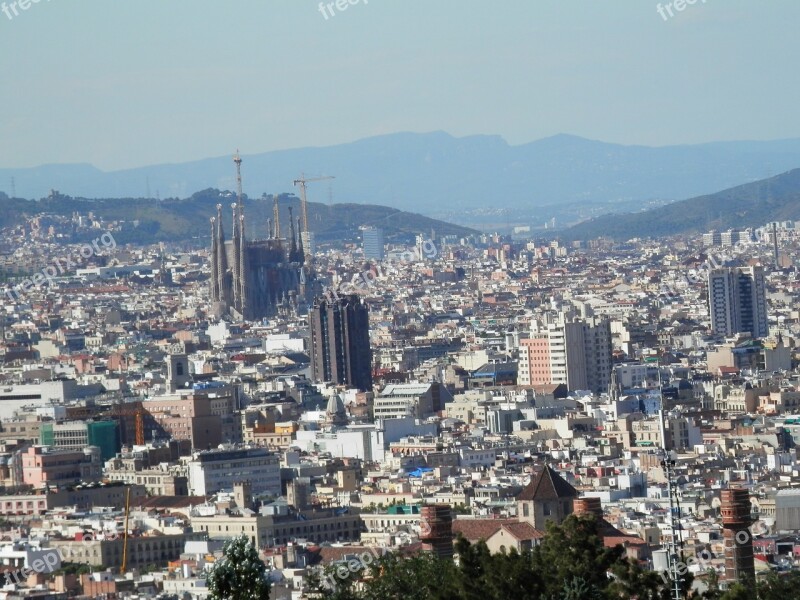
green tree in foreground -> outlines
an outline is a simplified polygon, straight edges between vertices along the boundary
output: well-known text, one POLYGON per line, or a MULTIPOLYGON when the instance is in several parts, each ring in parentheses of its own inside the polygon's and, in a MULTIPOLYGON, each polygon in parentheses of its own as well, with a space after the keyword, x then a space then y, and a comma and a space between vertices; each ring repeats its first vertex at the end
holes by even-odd
POLYGON ((388 553, 352 572, 341 571, 344 577, 336 580, 329 578, 334 569, 329 569, 325 575, 332 584, 310 586, 309 598, 332 600, 628 600, 670 600, 669 586, 658 574, 645 570, 626 558, 623 547, 605 548, 600 523, 592 516, 580 517, 570 516, 559 526, 551 526, 541 544, 532 550, 492 554, 483 542, 472 544, 461 537, 455 544, 457 562, 425 553, 402 556, 396 553, 388 553))
POLYGON ((207 583, 209 593, 208 600, 268 600, 270 596, 271 582, 268 577, 266 566, 259 557, 257 550, 247 537, 243 535, 226 542, 223 549, 223 557, 216 561, 209 573, 207 583))

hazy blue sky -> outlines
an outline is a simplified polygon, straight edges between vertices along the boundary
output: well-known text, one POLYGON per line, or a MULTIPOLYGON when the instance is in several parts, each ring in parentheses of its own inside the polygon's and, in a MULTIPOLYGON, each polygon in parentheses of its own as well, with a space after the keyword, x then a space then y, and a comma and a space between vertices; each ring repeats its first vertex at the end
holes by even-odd
POLYGON ((22 167, 57 162, 88 162, 106 170, 224 155, 238 147, 245 153, 304 146, 329 145, 390 132, 444 130, 455 135, 499 134, 515 145, 561 132, 614 142, 655 145, 723 140, 800 137, 800 81, 795 60, 800 53, 800 2, 792 0, 700 0, 664 21, 652 0, 364 0, 325 20, 315 0, 42 0, 10 19, 0 11, 0 167, 22 167))

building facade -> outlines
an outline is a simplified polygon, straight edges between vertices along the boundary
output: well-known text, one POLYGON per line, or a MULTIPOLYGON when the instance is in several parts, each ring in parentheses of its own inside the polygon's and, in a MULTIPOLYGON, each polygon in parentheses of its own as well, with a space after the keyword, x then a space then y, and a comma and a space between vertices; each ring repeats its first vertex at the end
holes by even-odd
POLYGON ((22 461, 23 483, 38 488, 44 488, 52 486, 66 486, 85 481, 91 482, 100 480, 102 469, 99 450, 87 448, 82 451, 64 450, 52 448, 45 446, 34 446, 27 449, 22 455, 22 461))
POLYGON ((248 481, 253 494, 266 494, 277 496, 281 494, 281 485, 279 456, 263 448, 248 448, 246 449, 224 449, 195 453, 188 465, 190 494, 203 496, 222 491, 232 491, 236 483, 248 481))
POLYGON ((562 313, 555 322, 544 324, 535 324, 529 338, 520 340, 520 357, 517 384, 525 386, 549 384, 564 384, 571 390, 590 390, 596 393, 606 392, 611 381, 612 359, 612 338, 609 320, 592 317, 585 319, 574 319, 562 313))
POLYGON ((330 542, 357 541, 360 537, 363 526, 360 516, 356 511, 327 510, 303 511, 300 519, 297 514, 240 516, 230 515, 192 516, 191 523, 195 532, 206 534, 209 539, 228 539, 246 535, 257 547, 262 548, 289 543, 301 539, 317 543, 330 542))
POLYGON ((755 338, 767 337, 769 330, 767 318, 765 281, 763 269, 759 267, 737 267, 710 270, 708 278, 708 299, 712 330, 718 335, 729 336, 739 333, 749 333, 755 338))
POLYGON ((371 356, 369 333, 369 315, 367 306, 357 295, 353 294, 333 300, 319 299, 313 308, 310 321, 311 327, 311 358, 313 379, 317 382, 329 382, 356 388, 363 391, 370 391, 372 387, 371 356))
POLYGON ((40 437, 41 444, 70 450, 81 451, 88 446, 97 446, 100 450, 102 460, 107 460, 115 456, 120 449, 120 440, 118 424, 114 421, 70 421, 59 423, 46 422, 41 424, 40 437))
POLYGON ((384 238, 384 233, 382 229, 374 227, 362 227, 362 247, 365 259, 381 261, 385 259, 384 238))
POLYGON ((257 320, 291 310, 304 312, 316 292, 314 272, 306 260, 299 224, 296 229, 290 208, 289 219, 289 239, 281 237, 280 212, 278 208, 278 197, 275 198, 274 223, 270 222, 268 238, 254 241, 247 241, 245 230, 245 219, 239 170, 241 160, 237 155, 234 159, 237 165, 237 176, 239 183, 238 201, 232 204, 232 240, 225 240, 222 216, 222 204, 217 204, 217 216, 211 218, 210 281, 210 291, 212 311, 216 316, 231 315, 238 319, 257 320))

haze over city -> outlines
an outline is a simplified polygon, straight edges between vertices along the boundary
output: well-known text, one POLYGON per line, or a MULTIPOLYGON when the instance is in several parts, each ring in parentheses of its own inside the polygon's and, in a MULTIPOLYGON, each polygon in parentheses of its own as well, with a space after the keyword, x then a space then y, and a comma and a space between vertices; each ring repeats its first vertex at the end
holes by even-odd
POLYGON ((0 167, 29 167, 51 163, 90 163, 105 171, 220 156, 238 148, 245 154, 292 148, 338 144, 386 133, 444 131, 453 135, 496 134, 515 145, 562 133, 622 144, 667 145, 733 140, 764 140, 800 137, 800 128, 792 117, 800 95, 800 82, 791 74, 799 42, 794 30, 800 8, 794 1, 712 0, 688 6, 666 21, 657 13, 657 3, 639 1, 554 3, 513 0, 498 3, 448 0, 438 2, 373 0, 352 5, 326 19, 311 0, 241 0, 229 3, 200 0, 120 2, 56 0, 34 4, 11 20, 0 12, 0 82, 6 108, 0 124, 0 167))

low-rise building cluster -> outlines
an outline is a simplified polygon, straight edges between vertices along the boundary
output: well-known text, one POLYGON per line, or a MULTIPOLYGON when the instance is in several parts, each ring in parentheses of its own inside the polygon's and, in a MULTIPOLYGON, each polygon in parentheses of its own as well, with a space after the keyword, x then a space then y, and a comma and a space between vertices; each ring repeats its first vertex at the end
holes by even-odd
POLYGON ((667 239, 566 243, 550 239, 516 240, 504 235, 432 238, 384 245, 384 232, 370 228, 363 244, 318 244, 315 253, 270 257, 280 272, 312 266, 319 295, 312 304, 273 298, 276 310, 263 319, 246 321, 220 310, 227 275, 220 271, 220 237, 215 258, 205 248, 110 246, 70 269, 21 287, 19 280, 73 254, 74 231, 86 228, 108 235, 134 225, 78 216, 47 217, 4 232, 4 245, 19 244, 11 259, 0 317, 0 558, 4 598, 131 597, 207 598, 206 576, 228 540, 245 535, 270 568, 274 598, 302 598, 310 571, 370 552, 425 550, 452 556, 454 536, 485 542, 491 552, 531 549, 545 537, 547 522, 560 523, 571 514, 596 516, 607 546, 623 545, 629 558, 669 578, 671 546, 678 543, 699 587, 713 569, 723 581, 749 573, 795 568, 800 551, 800 375, 798 371, 800 230, 788 221, 753 230, 667 239), (738 551, 749 543, 753 563, 738 551))

